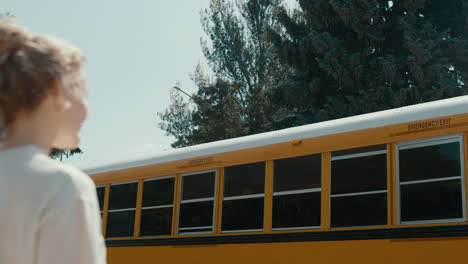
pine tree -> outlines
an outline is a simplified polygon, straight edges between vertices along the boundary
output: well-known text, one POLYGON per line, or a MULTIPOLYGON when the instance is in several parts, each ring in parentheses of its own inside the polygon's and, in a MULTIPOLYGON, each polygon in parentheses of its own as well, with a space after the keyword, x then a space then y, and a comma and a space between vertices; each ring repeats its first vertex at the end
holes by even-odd
POLYGON ((194 129, 193 133, 191 137, 194 143, 201 143, 209 141, 213 141, 231 138, 241 136, 246 134, 246 130, 243 126, 243 120, 239 119, 240 116, 244 116, 242 107, 237 101, 236 94, 240 87, 219 79, 205 86, 200 86, 197 94, 193 96, 193 100, 196 105, 196 109, 192 114, 194 129))
POLYGON ((49 154, 50 157, 56 159, 60 159, 58 160, 62 161, 63 157, 68 158, 76 154, 83 154, 83 152, 80 148, 76 148, 71 150, 64 150, 53 148, 49 154))
POLYGON ((158 125, 161 129, 165 131, 167 135, 174 136, 177 140, 170 145, 175 148, 188 146, 193 145, 191 138, 192 133, 193 135, 194 126, 192 116, 192 111, 193 111, 190 107, 189 103, 184 100, 177 90, 177 86, 171 90, 170 97, 171 103, 169 107, 163 112, 158 114, 160 121, 158 125))
POLYGON ((282 62, 292 68, 291 74, 273 92, 273 103, 284 106, 288 109, 286 118, 277 123, 275 127, 286 127, 398 107, 466 94, 468 90, 466 86, 468 61, 468 6, 465 0, 442 1, 438 0, 404 0, 396 1, 372 0, 298 0, 300 9, 290 13, 283 8, 277 10, 276 18, 282 26, 279 30, 272 28, 269 32, 269 37, 282 62))
POLYGON ((199 65, 192 78, 199 89, 188 102, 191 106, 192 112, 186 112, 185 119, 175 118, 176 113, 169 109, 176 109, 175 105, 181 103, 173 100, 168 110, 159 116, 163 121, 158 125, 169 134, 175 136, 178 141, 172 145, 178 147, 269 131, 275 115, 278 111, 271 106, 271 92, 273 88, 284 75, 281 64, 271 51, 271 44, 266 37, 267 30, 271 27, 276 27, 272 12, 281 4, 282 0, 239 0, 235 1, 225 0, 212 0, 209 7, 201 12, 201 22, 209 40, 201 40, 202 49, 214 76, 207 76, 199 65), (193 130, 186 134, 170 128, 184 126, 176 123, 186 119, 190 119, 193 130))

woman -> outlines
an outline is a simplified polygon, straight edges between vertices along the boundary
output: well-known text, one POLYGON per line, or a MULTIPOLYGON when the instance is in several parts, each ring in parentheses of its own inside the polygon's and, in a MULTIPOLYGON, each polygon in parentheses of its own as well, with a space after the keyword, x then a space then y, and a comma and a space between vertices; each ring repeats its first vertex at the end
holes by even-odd
POLYGON ((49 158, 48 154, 53 147, 63 149, 73 149, 79 145, 79 130, 87 115, 86 99, 87 95, 83 70, 84 57, 79 50, 64 42, 48 36, 32 34, 22 27, 9 20, 0 20, 0 200, 0 264, 24 264, 105 263, 105 245, 102 237, 99 211, 94 184, 88 176, 76 169, 49 158))

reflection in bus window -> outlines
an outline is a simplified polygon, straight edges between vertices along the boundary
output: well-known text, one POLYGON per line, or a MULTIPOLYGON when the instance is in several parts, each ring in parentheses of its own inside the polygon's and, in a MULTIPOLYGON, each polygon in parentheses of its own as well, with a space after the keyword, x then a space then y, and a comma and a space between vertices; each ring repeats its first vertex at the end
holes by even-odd
POLYGON ((201 173, 185 175, 182 176, 181 189, 181 198, 180 203, 178 229, 180 234, 201 233, 206 233, 213 232, 214 228, 213 226, 214 208, 215 192, 216 172, 214 171, 201 173))
POLYGON ((172 227, 173 203, 175 177, 169 177, 171 178, 155 179, 144 180, 142 202, 140 230, 140 236, 155 236, 170 235, 172 227))
POLYGON ((464 219, 465 215, 463 203, 464 188, 462 183, 462 140, 460 136, 450 137, 412 142, 402 143, 398 145, 398 165, 399 169, 398 174, 399 179, 400 219, 400 223, 415 222, 432 222, 455 221, 464 219))
POLYGON ((101 215, 101 219, 102 218, 104 202, 105 192, 105 186, 98 186, 97 188, 96 186, 96 190, 99 206, 101 215))
POLYGON ((136 205, 136 200, 138 184, 136 181, 132 183, 114 184, 110 185, 109 204, 106 237, 129 237, 133 236, 136 205))
POLYGON ((283 159, 274 161, 273 196, 272 229, 315 228, 320 227, 321 211, 321 154, 315 154, 306 156, 283 159))
POLYGON ((387 225, 387 151, 385 145, 378 145, 369 147, 333 152, 331 159, 331 227, 353 227, 362 226, 387 225))
POLYGON ((264 199, 265 177, 265 162, 256 163, 234 166, 225 168, 224 181, 224 191, 222 215, 222 231, 226 232, 243 231, 261 231, 263 227, 264 199))

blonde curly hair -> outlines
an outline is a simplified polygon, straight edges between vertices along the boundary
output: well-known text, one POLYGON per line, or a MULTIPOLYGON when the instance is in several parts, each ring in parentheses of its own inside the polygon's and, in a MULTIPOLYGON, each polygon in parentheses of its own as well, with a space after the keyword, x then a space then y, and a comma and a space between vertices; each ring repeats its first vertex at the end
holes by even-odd
POLYGON ((84 55, 79 49, 63 41, 53 37, 45 35, 34 34, 30 32, 24 27, 19 25, 11 18, 2 18, 0 21, 0 132, 13 122, 20 112, 28 113, 34 111, 53 88, 53 84, 58 81, 68 87, 71 87, 77 78, 81 78, 81 68, 84 61, 84 55))

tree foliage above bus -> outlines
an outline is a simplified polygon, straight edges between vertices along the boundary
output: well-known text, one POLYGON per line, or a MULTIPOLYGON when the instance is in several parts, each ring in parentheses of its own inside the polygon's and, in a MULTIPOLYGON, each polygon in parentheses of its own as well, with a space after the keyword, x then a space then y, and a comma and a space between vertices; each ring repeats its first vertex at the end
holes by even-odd
POLYGON ((173 100, 172 105, 165 113, 160 113, 162 129, 177 139, 173 146, 179 147, 246 135, 409 105, 467 94, 466 82, 468 71, 468 36, 467 25, 468 9, 466 1, 456 0, 447 2, 438 0, 414 1, 387 1, 369 0, 361 1, 297 0, 297 9, 289 9, 279 0, 239 0, 237 5, 225 0, 212 0, 210 7, 202 12, 202 22, 209 41, 202 41, 203 50, 212 74, 207 74, 198 66, 193 77, 198 90, 188 102, 173 100), (188 104, 185 110, 176 113, 170 109, 182 103, 188 104))

